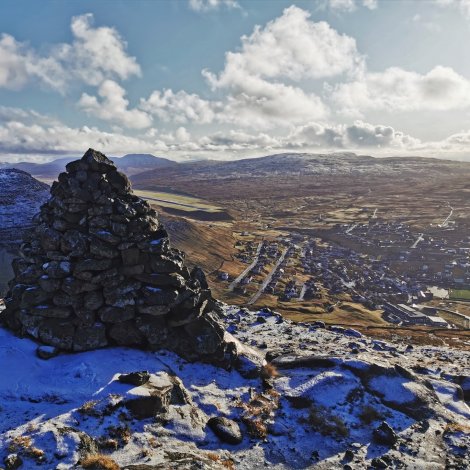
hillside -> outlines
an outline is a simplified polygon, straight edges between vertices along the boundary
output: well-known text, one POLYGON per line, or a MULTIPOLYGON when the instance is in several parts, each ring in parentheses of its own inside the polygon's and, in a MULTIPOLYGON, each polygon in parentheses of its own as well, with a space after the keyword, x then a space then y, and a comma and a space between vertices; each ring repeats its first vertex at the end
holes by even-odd
POLYGON ((163 188, 167 190, 186 192, 202 197, 212 197, 216 199, 234 196, 239 197, 249 196, 260 197, 270 194, 280 195, 295 190, 306 190, 310 185, 320 182, 325 184, 348 181, 354 176, 356 186, 360 187, 363 182, 387 179, 391 182, 407 180, 416 182, 465 174, 470 176, 470 164, 446 160, 413 157, 387 158, 377 158, 349 153, 321 154, 303 154, 293 153, 230 161, 201 161, 182 164, 175 167, 133 175, 132 180, 134 187, 141 189, 163 188))
MULTIPOLYGON (((18 230, 28 226, 32 217, 38 210, 40 205, 48 198, 49 188, 46 184, 38 181, 29 174, 23 171, 15 169, 0 169, 0 229, 3 234, 8 231, 15 235, 14 239, 18 239, 21 234, 18 230)), ((2 235, 0 238, 0 243, 7 241, 7 237, 2 235)))
POLYGON ((223 321, 228 329, 241 340, 262 349, 279 370, 267 369, 263 378, 244 378, 238 373, 199 363, 188 363, 169 351, 149 352, 126 348, 112 348, 57 356, 45 361, 35 356, 36 344, 29 339, 21 339, 0 328, 0 368, 8 380, 1 381, 2 420, 0 427, 0 460, 23 463, 22 468, 54 468, 58 470, 91 468, 133 470, 197 469, 214 470, 227 468, 245 470, 269 467, 274 469, 417 468, 465 468, 470 448, 468 421, 469 367, 467 354, 447 348, 409 347, 404 343, 371 341, 353 330, 292 323, 271 312, 250 312, 222 305, 223 321), (149 371, 128 376, 127 383, 119 376, 140 371, 149 371), (107 462, 107 466, 92 466, 96 461, 107 462))
POLYGON ((49 194, 49 189, 47 185, 36 180, 29 174, 23 171, 15 169, 0 169, 0 296, 3 292, 7 282, 10 278, 12 273, 10 264, 14 253, 25 229, 29 227, 31 222, 31 218, 37 213, 41 204, 45 202, 49 194))

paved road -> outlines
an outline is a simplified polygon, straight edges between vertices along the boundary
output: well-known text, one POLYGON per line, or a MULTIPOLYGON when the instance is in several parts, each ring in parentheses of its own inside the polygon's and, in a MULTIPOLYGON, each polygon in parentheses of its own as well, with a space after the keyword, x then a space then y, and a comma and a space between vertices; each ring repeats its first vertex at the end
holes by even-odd
POLYGON ((273 268, 265 279, 258 291, 251 297, 247 303, 249 305, 254 304, 258 299, 264 291, 267 286, 271 281, 274 274, 278 268, 285 258, 286 254, 287 254, 288 248, 286 248, 283 252, 273 268))
POLYGON ((307 285, 304 283, 301 289, 301 291, 298 299, 299 301, 303 301, 304 299, 305 294, 307 289, 307 285))
POLYGON ((233 291, 234 289, 241 281, 256 265, 258 261, 263 242, 259 242, 255 256, 254 260, 228 287, 229 291, 233 291))
POLYGON ((451 218, 453 214, 453 210, 452 205, 451 207, 449 203, 448 206, 450 208, 450 212, 446 219, 440 224, 438 224, 438 227, 443 228, 441 227, 446 227, 450 218, 451 218))
POLYGON ((411 247, 412 249, 416 248, 419 243, 423 240, 424 240, 423 233, 420 233, 418 237, 414 243, 411 247))
POLYGON ((359 225, 356 223, 355 223, 349 227, 345 232, 347 234, 348 234, 359 225))

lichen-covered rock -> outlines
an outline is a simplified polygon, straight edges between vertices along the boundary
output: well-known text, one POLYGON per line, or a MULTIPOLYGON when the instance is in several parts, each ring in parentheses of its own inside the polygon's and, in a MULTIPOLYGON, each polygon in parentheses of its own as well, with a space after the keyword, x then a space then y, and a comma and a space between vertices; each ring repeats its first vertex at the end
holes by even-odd
POLYGON ((7 307, 0 317, 0 321, 19 334, 26 334, 61 350, 82 351, 116 345, 156 349, 168 348, 191 360, 199 359, 233 367, 234 354, 225 341, 224 330, 213 311, 214 303, 203 271, 198 267, 189 272, 184 263, 184 254, 170 246, 167 232, 159 222, 156 211, 146 202, 133 194, 127 177, 116 170, 114 163, 101 153, 89 149, 81 159, 68 164, 51 188, 51 198, 42 206, 39 214, 34 217, 32 230, 25 236, 20 252, 21 257, 13 262, 14 276, 5 302, 7 307))

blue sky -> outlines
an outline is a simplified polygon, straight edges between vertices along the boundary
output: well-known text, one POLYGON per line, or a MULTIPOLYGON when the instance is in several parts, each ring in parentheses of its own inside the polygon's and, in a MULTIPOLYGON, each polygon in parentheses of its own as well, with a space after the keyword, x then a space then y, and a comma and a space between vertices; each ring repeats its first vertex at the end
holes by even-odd
POLYGON ((466 45, 470 43, 470 0, 302 0, 295 2, 280 0, 103 0, 99 1, 3 0, 0 4, 0 161, 45 160, 61 155, 80 154, 91 145, 113 156, 144 151, 176 159, 211 158, 229 159, 287 151, 304 152, 352 151, 380 156, 419 155, 470 160, 470 61, 466 45))

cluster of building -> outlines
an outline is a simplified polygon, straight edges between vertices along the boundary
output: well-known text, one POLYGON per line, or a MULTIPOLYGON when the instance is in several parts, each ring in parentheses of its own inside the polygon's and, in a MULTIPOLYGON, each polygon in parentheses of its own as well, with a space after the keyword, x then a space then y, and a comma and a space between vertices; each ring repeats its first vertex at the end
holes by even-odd
POLYGON ((423 325, 447 328, 449 325, 444 319, 436 315, 435 309, 423 309, 419 310, 413 306, 402 304, 393 304, 386 301, 382 306, 384 313, 384 319, 392 323, 399 323, 411 325, 423 325))
MULTIPOLYGON (((420 303, 432 300, 433 295, 427 288, 434 286, 446 289, 470 285, 470 237, 458 235, 455 224, 427 234, 414 232, 404 223, 382 222, 372 218, 368 223, 344 225, 339 224, 328 230, 319 232, 317 239, 297 234, 274 241, 263 241, 261 245, 256 242, 240 242, 238 258, 247 263, 251 263, 249 271, 240 282, 239 288, 245 292, 244 286, 257 282, 263 292, 277 296, 282 301, 296 300, 305 301, 321 298, 324 291, 336 297, 343 294, 371 309, 383 309, 385 319, 393 323, 447 327, 448 323, 435 313, 420 307, 420 303)), ((227 273, 221 273, 221 279, 228 279, 227 273)))

